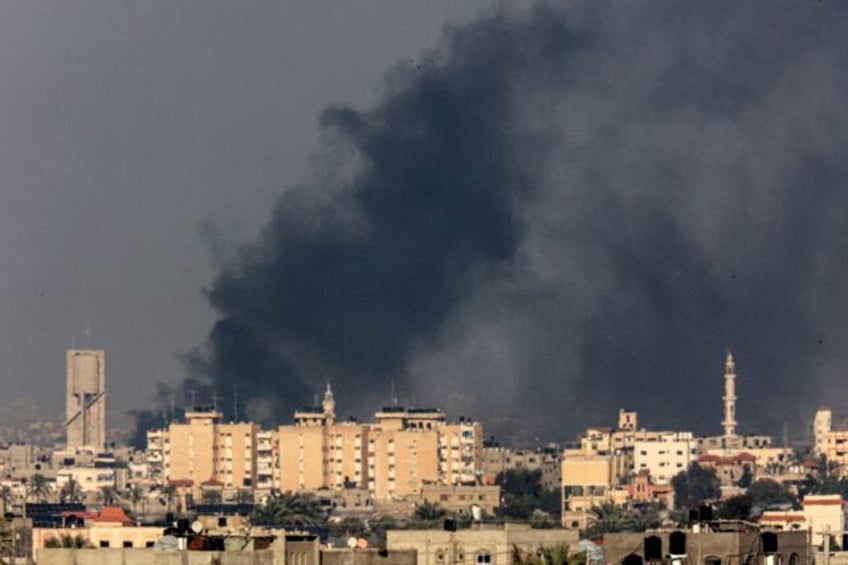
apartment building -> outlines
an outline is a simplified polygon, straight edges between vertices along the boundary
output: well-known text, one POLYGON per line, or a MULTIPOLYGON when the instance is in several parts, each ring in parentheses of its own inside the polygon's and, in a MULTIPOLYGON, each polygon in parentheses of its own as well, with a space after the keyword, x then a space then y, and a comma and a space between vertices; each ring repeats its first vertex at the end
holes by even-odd
POLYGON ((151 467, 151 476, 162 482, 172 482, 191 483, 191 493, 199 498, 201 484, 210 481, 220 485, 225 489, 253 488, 256 483, 257 471, 256 437, 259 431, 258 425, 253 423, 221 423, 221 413, 213 409, 199 408, 185 413, 185 421, 172 423, 167 429, 152 430, 147 433, 148 445, 146 457, 151 467))
POLYGON ((572 455, 566 457, 562 462, 562 526, 567 529, 583 529, 587 528, 591 508, 606 502, 615 501, 617 497, 613 487, 613 455, 572 455))
POLYGON ((355 488, 368 490, 375 501, 386 501, 420 496, 423 484, 459 485, 477 483, 482 473, 482 427, 480 423, 462 418, 459 423, 447 423, 444 414, 438 409, 420 409, 391 406, 380 409, 371 423, 360 423, 353 421, 337 422, 335 418, 335 399, 328 385, 321 405, 296 411, 294 425, 280 426, 277 431, 279 460, 278 485, 284 491, 355 488))
POLYGON ((633 462, 636 472, 648 471, 656 485, 669 484, 674 475, 687 469, 691 461, 695 460, 697 452, 695 445, 695 441, 691 432, 669 432, 658 435, 655 440, 638 440, 633 443, 633 462))
POLYGON ((494 484, 498 475, 509 471, 524 470, 541 472, 541 487, 547 490, 555 490, 560 488, 562 451, 557 445, 551 444, 533 449, 515 449, 502 446, 494 442, 485 442, 482 451, 482 471, 484 484, 494 484))

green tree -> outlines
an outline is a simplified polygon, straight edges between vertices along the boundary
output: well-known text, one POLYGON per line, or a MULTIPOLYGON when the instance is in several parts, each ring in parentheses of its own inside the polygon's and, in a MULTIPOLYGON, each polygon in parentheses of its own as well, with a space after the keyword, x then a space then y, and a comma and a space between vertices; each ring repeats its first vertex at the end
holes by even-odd
POLYGON ((59 499, 60 503, 77 503, 81 502, 83 496, 83 492, 81 487, 77 481, 71 477, 61 488, 59 492, 59 499))
POLYGON ((688 469, 679 473, 673 477, 671 482, 675 495, 675 505, 679 508, 694 508, 700 505, 705 501, 720 498, 720 482, 714 469, 701 467, 697 462, 692 462, 688 469))
POLYGON ((6 512, 9 512, 14 500, 14 494, 10 486, 4 484, 0 489, 0 499, 2 499, 4 507, 6 512))
POLYGON ((739 487, 744 489, 748 488, 753 481, 753 474, 749 465, 745 464, 743 467, 743 472, 740 478, 736 484, 739 487))
POLYGON ((626 510, 612 502, 604 502, 602 504, 592 507, 590 511, 589 525, 587 532, 589 537, 597 537, 607 533, 615 533, 627 530, 629 526, 629 517, 626 510))
POLYGON ((113 486, 105 486, 100 488, 100 498, 102 501, 104 506, 114 506, 120 501, 118 490, 113 486))
POLYGON ((644 532, 648 530, 657 528, 661 525, 663 508, 661 504, 653 503, 640 506, 630 511, 627 517, 626 529, 635 532, 644 532))
POLYGON ((217 504, 221 503, 222 499, 222 494, 219 490, 215 489, 203 489, 201 493, 201 500, 203 504, 217 504))
POLYGON ((750 518, 752 507, 752 499, 748 494, 734 496, 726 499, 718 510, 718 518, 728 520, 746 520, 750 518))
POLYGON ((447 515, 446 511, 436 503, 433 503, 426 501, 415 507, 414 518, 418 520, 431 522, 436 521, 447 515))
POLYGON ((747 496, 751 499, 752 506, 763 509, 776 505, 785 504, 796 504, 797 502, 785 486, 771 479, 761 479, 752 483, 748 488, 746 492, 747 496))
POLYGON ((174 484, 169 484, 162 487, 160 492, 163 500, 165 504, 167 513, 171 513, 173 510, 173 506, 177 496, 177 488, 174 484))
POLYGON ((327 518, 327 514, 320 501, 310 494, 302 493, 280 493, 274 490, 263 505, 255 509, 251 517, 252 523, 275 527, 298 526, 315 526, 324 524, 327 518))
POLYGON ((558 516, 561 509, 561 494, 560 489, 547 490, 543 488, 541 482, 542 474, 540 470, 515 469, 500 473, 496 478, 496 483, 502 488, 502 502, 497 512, 497 516, 509 519, 527 521, 531 519, 535 510, 540 510, 554 516, 558 516))
POLYGON ((59 538, 54 537, 50 538, 45 541, 45 547, 50 548, 73 548, 77 549, 84 548, 89 548, 93 547, 89 541, 80 534, 73 536, 69 534, 62 534, 59 538))
POLYGON ((27 485, 26 494, 27 501, 31 497, 40 503, 46 502, 51 493, 50 482, 46 477, 36 472, 30 479, 27 485))
POLYGON ((132 512, 134 515, 138 513, 138 506, 144 499, 146 494, 144 488, 140 484, 136 483, 136 484, 131 485, 126 494, 131 504, 132 512))

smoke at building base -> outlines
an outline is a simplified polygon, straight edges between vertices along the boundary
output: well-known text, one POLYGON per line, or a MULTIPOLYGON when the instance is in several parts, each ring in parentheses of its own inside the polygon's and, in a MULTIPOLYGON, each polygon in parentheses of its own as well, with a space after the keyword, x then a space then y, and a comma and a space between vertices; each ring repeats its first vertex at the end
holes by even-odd
POLYGON ((392 384, 414 403, 441 406, 453 415, 471 414, 502 438, 515 433, 559 439, 586 425, 612 422, 619 406, 638 409, 641 422, 718 433, 724 353, 731 346, 737 357, 740 431, 776 432, 785 421, 796 430, 826 389, 832 399, 845 392, 838 375, 848 356, 840 340, 846 325, 846 178, 846 7, 835 3, 608 4, 589 2, 560 8, 544 4, 528 10, 502 10, 446 32, 434 50, 387 72, 381 101, 372 108, 329 107, 319 119, 328 146, 312 181, 284 190, 267 226, 211 284, 205 294, 219 316, 204 344, 186 357, 190 387, 227 399, 236 385, 245 414, 267 422, 287 420, 330 381, 341 409, 362 415, 389 401, 392 384))

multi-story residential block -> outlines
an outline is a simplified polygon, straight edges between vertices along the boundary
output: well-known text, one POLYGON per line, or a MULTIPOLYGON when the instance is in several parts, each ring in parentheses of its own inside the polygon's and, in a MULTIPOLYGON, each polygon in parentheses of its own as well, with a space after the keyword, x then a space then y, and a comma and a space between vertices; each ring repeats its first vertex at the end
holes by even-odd
POLYGON ((185 422, 173 423, 166 429, 148 431, 148 448, 146 454, 153 475, 163 481, 191 482, 193 496, 199 496, 201 483, 213 483, 225 489, 253 489, 257 481, 257 463, 256 438, 259 431, 258 425, 253 423, 220 423, 221 413, 211 409, 197 409, 185 413, 185 422))
POLYGON ((613 487, 613 455, 572 455, 564 458, 562 462, 562 524, 565 529, 586 529, 592 507, 611 501, 615 501, 617 497, 613 487))
POLYGON ((524 470, 541 472, 541 487, 546 490, 556 490, 560 488, 562 451, 557 444, 551 444, 533 449, 515 449, 502 446, 495 442, 485 442, 482 451, 483 484, 494 484, 498 475, 509 471, 524 470))
POLYGON ((655 484, 669 484, 674 475, 687 469, 691 461, 695 460, 696 454, 695 442, 691 432, 669 432, 659 435, 654 441, 640 440, 633 443, 633 461, 636 472, 647 470, 653 479, 655 484))
POLYGON ((443 413, 436 409, 409 409, 397 406, 384 407, 375 414, 373 423, 337 422, 335 418, 335 400, 328 385, 321 406, 305 408, 296 412, 294 425, 280 426, 277 431, 279 450, 278 485, 284 491, 325 489, 363 488, 368 490, 375 501, 418 497, 424 484, 460 485, 477 483, 482 473, 482 428, 479 423, 464 419, 454 424, 447 423, 443 413))
POLYGON ((832 411, 825 407, 820 407, 815 414, 812 425, 813 445, 815 455, 826 454, 827 448, 827 442, 828 436, 832 430, 832 411))
MULTIPOLYGON (((774 529, 785 530, 809 530, 811 545, 820 547, 823 543, 825 534, 830 531, 837 535, 846 530, 846 502, 839 493, 831 495, 806 495, 801 502, 802 510, 768 511, 764 512, 760 520, 762 524, 774 529)), ((839 542, 843 541, 840 536, 839 542)))
POLYGON ((456 424, 444 424, 438 428, 439 436, 439 479, 441 483, 448 485, 474 485, 480 482, 482 471, 481 467, 482 453, 482 427, 480 423, 462 419, 456 424))

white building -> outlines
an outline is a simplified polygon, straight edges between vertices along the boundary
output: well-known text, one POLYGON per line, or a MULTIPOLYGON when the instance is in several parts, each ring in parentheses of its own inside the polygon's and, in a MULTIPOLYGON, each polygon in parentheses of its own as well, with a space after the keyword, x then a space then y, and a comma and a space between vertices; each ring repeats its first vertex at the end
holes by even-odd
POLYGON ((634 472, 637 473, 644 470, 648 470, 655 484, 668 484, 675 475, 687 469, 690 463, 696 459, 696 442, 691 432, 670 432, 659 436, 654 440, 638 440, 634 442, 633 453, 634 472))

